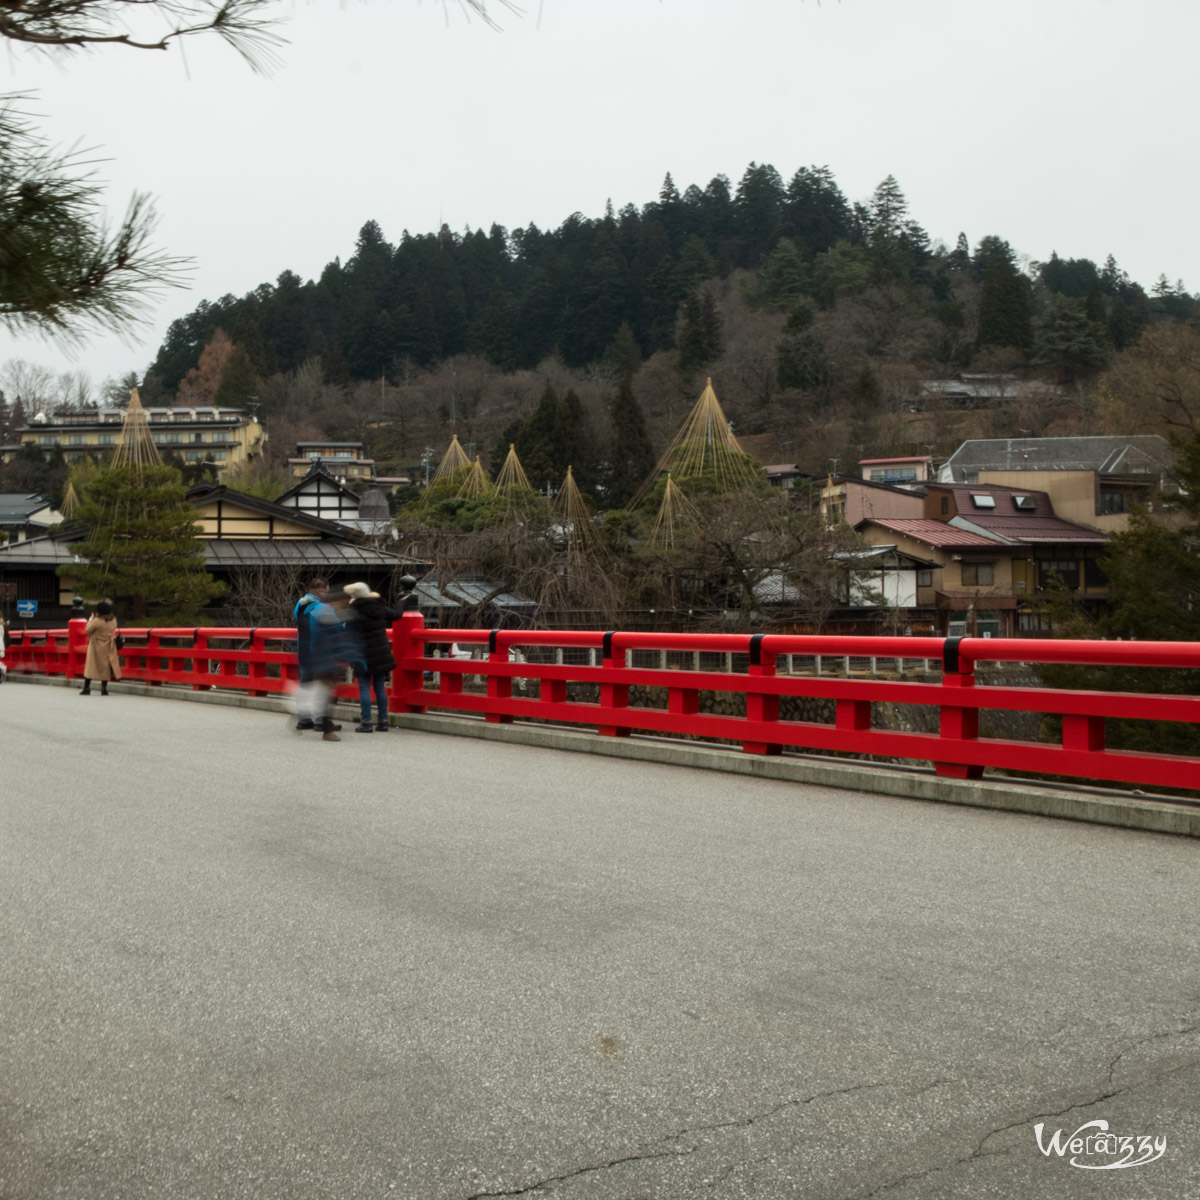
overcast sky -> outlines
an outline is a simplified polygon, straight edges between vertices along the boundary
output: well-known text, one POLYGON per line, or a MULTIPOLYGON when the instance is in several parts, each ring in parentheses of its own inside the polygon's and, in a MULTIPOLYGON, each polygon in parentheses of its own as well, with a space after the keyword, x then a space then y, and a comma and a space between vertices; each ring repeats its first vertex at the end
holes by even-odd
POLYGON ((160 245, 195 260, 191 289, 165 294, 150 325, 121 339, 100 336, 74 355, 39 340, 0 336, 0 362, 16 356, 60 370, 85 369, 96 382, 149 366, 170 322, 206 299, 243 294, 287 269, 312 279, 336 256, 345 261, 365 220, 376 219, 389 241, 439 228, 557 226, 573 211, 599 217, 606 202, 643 204, 656 198, 668 170, 681 191, 724 172, 735 186, 750 161, 773 164, 787 181, 799 166, 828 164, 849 200, 866 200, 888 173, 900 181, 912 214, 936 240, 1000 234, 1026 257, 1114 257, 1148 289, 1162 272, 1200 290, 1200 242, 1195 233, 1198 188, 1196 50, 1200 43, 1200 2, 1180 0, 527 0, 521 17, 495 7, 500 33, 435 0, 281 0, 288 44, 270 78, 256 77, 236 54, 210 37, 163 54, 110 47, 70 58, 8 51, 6 91, 37 89, 34 109, 56 142, 100 147, 114 219, 137 189, 157 198, 160 245))

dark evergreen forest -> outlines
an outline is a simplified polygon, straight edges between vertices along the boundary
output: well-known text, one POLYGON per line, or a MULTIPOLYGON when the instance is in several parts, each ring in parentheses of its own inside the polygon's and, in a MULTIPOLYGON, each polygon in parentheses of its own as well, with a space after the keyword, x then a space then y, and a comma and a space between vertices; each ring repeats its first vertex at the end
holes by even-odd
MULTIPOLYGON (((704 333, 703 284, 745 268, 759 271, 756 300, 794 314, 791 345, 782 346, 781 383, 813 383, 823 366, 802 335, 812 315, 875 286, 902 286, 908 306, 934 323, 917 354, 964 367, 978 348, 999 345, 1035 350, 1033 283, 1006 240, 990 234, 972 249, 963 234, 954 248, 933 247, 892 176, 882 182, 868 203, 851 203, 826 167, 799 168, 787 183, 773 166, 751 163, 735 189, 724 175, 680 192, 668 174, 657 201, 589 217, 574 212, 556 230, 525 228, 410 234, 393 246, 373 219, 362 227, 351 259, 331 262, 316 281, 305 282, 290 270, 241 298, 230 295, 202 304, 172 326, 152 368, 165 390, 172 394, 218 329, 225 330, 259 376, 293 370, 318 357, 329 383, 394 377, 405 363, 428 369, 451 355, 475 354, 502 370, 530 368, 556 352, 568 367, 581 368, 600 359, 626 323, 642 358, 677 347, 684 358, 701 363, 713 350, 704 333), (978 328, 964 339, 967 305, 954 286, 969 277, 980 287, 978 328)), ((1160 310, 1187 317, 1195 300, 1162 278, 1151 297, 1112 261, 1062 260, 1052 254, 1037 270, 1046 291, 1064 298, 1058 320, 1079 326, 1119 350, 1160 310)), ((1075 348, 1086 366, 1089 347, 1075 348)))

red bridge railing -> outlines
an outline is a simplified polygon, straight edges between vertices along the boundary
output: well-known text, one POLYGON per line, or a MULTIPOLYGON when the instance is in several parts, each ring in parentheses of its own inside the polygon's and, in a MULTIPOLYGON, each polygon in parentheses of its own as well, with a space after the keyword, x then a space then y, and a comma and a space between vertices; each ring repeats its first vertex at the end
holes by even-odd
MULTIPOLYGON (((932 763, 941 776, 978 779, 986 767, 1144 786, 1200 790, 1200 758, 1109 749, 1104 726, 1109 717, 1200 725, 1200 697, 976 684, 976 663, 1066 663, 1200 669, 1200 644, 1184 643, 569 631, 426 629, 419 614, 407 614, 393 626, 394 672, 389 693, 392 712, 444 711, 481 714, 488 722, 507 723, 520 719, 593 727, 600 736, 623 737, 635 731, 739 743, 745 753, 769 755, 788 749, 827 751, 932 763), (941 678, 917 680, 778 674, 778 663, 793 656, 936 661, 941 678), (1059 743, 980 737, 980 713, 989 710, 1059 715, 1063 726, 1059 743), (876 727, 873 705, 913 705, 938 712, 938 732, 908 732, 876 727), (783 719, 779 705, 790 696, 831 701, 832 721, 783 719), (735 715, 702 711, 701 693, 737 698, 735 715), (631 659, 648 651, 693 669, 629 666, 631 659), (697 669, 707 654, 745 667, 737 671, 697 669), (438 652, 452 645, 478 648, 481 658, 440 657, 438 652), (483 691, 463 686, 470 676, 483 681, 483 691), (638 695, 642 703, 631 702, 631 689, 651 689, 638 695)), ((295 630, 290 628, 123 629, 126 640, 121 653, 124 677, 150 684, 237 690, 259 696, 284 695, 296 688, 295 630)), ((72 621, 68 630, 11 633, 9 671, 81 677, 86 650, 82 621, 72 621)), ((356 699, 358 688, 348 678, 335 690, 341 699, 356 699)))

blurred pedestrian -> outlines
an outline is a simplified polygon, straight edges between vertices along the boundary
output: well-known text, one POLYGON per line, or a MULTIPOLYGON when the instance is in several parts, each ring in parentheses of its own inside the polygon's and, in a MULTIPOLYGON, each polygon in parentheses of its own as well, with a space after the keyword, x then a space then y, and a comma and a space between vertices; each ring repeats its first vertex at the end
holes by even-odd
POLYGON ((7 667, 5 662, 6 646, 6 626, 2 615, 0 615, 0 684, 5 681, 7 671, 7 667))
POLYGON ((344 591, 349 600, 356 631, 361 643, 362 662, 354 668, 358 680, 361 720, 356 732, 388 731, 387 676, 397 667, 391 649, 390 629, 398 614, 363 582, 347 584, 344 591), (371 691, 375 696, 376 724, 372 725, 371 691))
POLYGON ((324 578, 316 577, 310 581, 308 592, 297 603, 293 615, 297 628, 297 649, 300 683, 297 695, 297 730, 319 729, 325 741, 339 741, 338 732, 341 726, 333 722, 330 712, 332 692, 337 680, 343 652, 343 628, 334 610, 326 601, 330 587, 324 578))
POLYGON ((91 682, 99 681, 101 685, 101 696, 108 696, 108 682, 122 679, 117 645, 118 623, 109 601, 100 601, 89 618, 84 631, 88 641, 84 670, 84 683, 80 695, 91 695, 91 682))

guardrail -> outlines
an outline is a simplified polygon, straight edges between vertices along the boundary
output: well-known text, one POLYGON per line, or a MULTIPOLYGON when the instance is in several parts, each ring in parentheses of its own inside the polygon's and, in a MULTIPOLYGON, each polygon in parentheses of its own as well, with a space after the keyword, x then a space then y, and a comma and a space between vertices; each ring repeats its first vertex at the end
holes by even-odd
MULTIPOLYGON (((933 763, 939 775, 976 780, 987 767, 1126 784, 1200 791, 1200 758, 1116 750, 1105 745, 1105 720, 1115 718, 1200 724, 1200 697, 1007 686, 976 686, 976 663, 1066 663, 1200 669, 1200 644, 1013 639, 872 637, 426 628, 420 614, 408 613, 392 627, 393 650, 398 666, 389 686, 391 712, 447 711, 479 714, 494 724, 524 719, 593 727, 600 736, 623 737, 635 731, 737 743, 749 754, 775 755, 789 748, 933 763), (777 674, 777 664, 788 656, 936 663, 943 669, 937 681, 777 674), (979 736, 980 713, 988 709, 1061 716, 1062 740, 1054 744, 979 736), (912 705, 937 710, 937 733, 907 732, 875 727, 873 705, 912 705), (780 702, 788 696, 830 700, 832 722, 780 719, 780 702), (702 692, 736 697, 745 714, 725 715, 701 711, 702 692), (630 703, 630 688, 655 689, 666 706, 630 703), (439 657, 438 648, 476 646, 484 658, 439 657), (641 652, 654 652, 661 664, 654 668, 627 665, 641 652), (464 681, 471 676, 484 680, 484 692, 464 690, 464 681), (728 669, 703 669, 706 659, 728 669)), ((296 687, 295 630, 290 628, 124 629, 123 677, 151 684, 238 690, 261 696, 286 694, 296 687)), ((82 621, 71 621, 68 629, 10 635, 9 671, 81 677, 86 648, 82 621)), ((347 680, 335 690, 340 700, 355 700, 357 687, 347 680)))

